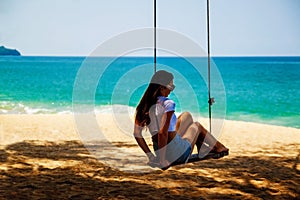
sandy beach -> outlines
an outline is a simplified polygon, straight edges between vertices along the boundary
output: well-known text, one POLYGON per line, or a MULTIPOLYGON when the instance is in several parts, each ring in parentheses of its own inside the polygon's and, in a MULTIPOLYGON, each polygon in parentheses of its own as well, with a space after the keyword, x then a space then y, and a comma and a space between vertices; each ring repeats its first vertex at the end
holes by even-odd
MULTIPOLYGON (((97 115, 99 128, 107 139, 106 143, 96 138, 86 139, 82 132, 97 134, 86 120, 86 128, 78 130, 73 115, 54 114, 32 115, 24 114, 22 115, 0 115, 0 199, 300 199, 300 129, 260 124, 247 122, 225 121, 219 140, 230 148, 230 155, 217 160, 214 159, 172 167, 165 171, 151 168, 145 164, 147 159, 135 142, 133 137, 116 125, 114 116, 102 114, 97 115)), ((130 122, 125 130, 130 130, 130 122)))

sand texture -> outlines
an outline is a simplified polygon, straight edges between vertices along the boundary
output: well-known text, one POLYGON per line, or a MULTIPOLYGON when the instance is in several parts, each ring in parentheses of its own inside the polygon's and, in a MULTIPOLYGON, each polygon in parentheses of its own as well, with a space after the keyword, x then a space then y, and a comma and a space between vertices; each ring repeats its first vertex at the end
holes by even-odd
POLYGON ((153 169, 146 165, 147 159, 135 142, 131 134, 125 133, 116 124, 113 116, 102 114, 97 116, 100 128, 108 142, 95 138, 96 132, 94 132, 89 140, 82 136, 82 132, 93 133, 94 129, 87 120, 87 128, 78 130, 72 115, 65 115, 52 114, 48 115, 0 115, 0 199, 300 199, 300 129, 245 122, 225 121, 219 140, 230 148, 230 155, 214 161, 214 159, 172 167, 165 171, 158 169, 153 169))

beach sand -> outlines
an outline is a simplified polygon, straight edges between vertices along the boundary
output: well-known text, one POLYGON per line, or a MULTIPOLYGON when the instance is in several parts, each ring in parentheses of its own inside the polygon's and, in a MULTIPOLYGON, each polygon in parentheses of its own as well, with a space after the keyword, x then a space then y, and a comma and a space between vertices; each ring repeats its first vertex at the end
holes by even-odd
MULTIPOLYGON (((77 118, 76 123, 73 115, 52 114, 46 115, 27 115, 0 115, 0 199, 300 199, 300 129, 291 128, 246 122, 225 121, 219 140, 230 149, 230 155, 220 159, 213 159, 172 167, 165 171, 151 168, 146 165, 147 159, 135 142, 130 132, 132 125, 129 119, 124 119, 121 125, 116 124, 119 119, 107 114, 97 114, 97 127, 89 118, 77 118), (102 141, 105 135, 107 142, 102 141), (81 124, 78 128, 78 119, 81 124)), ((146 132, 148 142, 150 142, 149 136, 146 132)))

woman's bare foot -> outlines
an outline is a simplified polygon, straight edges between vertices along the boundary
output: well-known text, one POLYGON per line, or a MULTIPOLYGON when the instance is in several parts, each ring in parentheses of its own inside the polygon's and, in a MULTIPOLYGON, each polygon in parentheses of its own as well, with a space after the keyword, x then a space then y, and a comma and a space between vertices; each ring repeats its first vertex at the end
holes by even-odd
POLYGON ((229 149, 224 146, 223 144, 218 141, 217 142, 213 148, 212 148, 211 152, 216 153, 220 153, 227 152, 228 154, 229 150, 229 149))

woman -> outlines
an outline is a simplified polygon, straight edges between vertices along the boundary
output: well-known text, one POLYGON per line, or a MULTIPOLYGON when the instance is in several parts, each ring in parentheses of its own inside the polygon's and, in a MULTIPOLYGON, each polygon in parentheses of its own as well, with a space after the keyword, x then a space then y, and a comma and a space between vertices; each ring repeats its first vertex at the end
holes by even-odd
POLYGON ((158 162, 162 168, 166 168, 173 163, 185 163, 193 151, 194 146, 197 146, 199 156, 201 156, 200 150, 203 143, 205 143, 213 153, 225 153, 222 155, 227 155, 229 150, 224 145, 219 142, 198 122, 194 122, 190 113, 186 112, 182 113, 177 119, 175 115, 175 102, 168 98, 168 96, 175 87, 173 83, 173 75, 167 71, 161 70, 155 73, 136 109, 134 133, 135 138, 138 144, 148 157, 150 163, 158 162), (150 150, 142 135, 142 131, 144 127, 148 127, 151 134, 156 157, 150 150))

